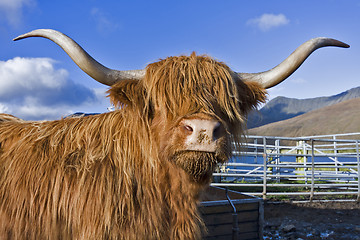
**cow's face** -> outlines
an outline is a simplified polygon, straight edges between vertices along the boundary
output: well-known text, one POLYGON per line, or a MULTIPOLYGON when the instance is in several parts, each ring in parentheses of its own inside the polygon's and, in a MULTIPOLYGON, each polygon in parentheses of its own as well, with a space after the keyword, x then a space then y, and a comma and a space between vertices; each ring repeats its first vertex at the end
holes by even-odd
POLYGON ((123 81, 113 86, 109 91, 112 102, 118 105, 125 105, 142 111, 151 128, 152 134, 157 144, 160 158, 171 161, 188 173, 195 182, 204 183, 208 181, 217 163, 225 162, 230 156, 232 148, 230 142, 233 140, 238 141, 243 133, 244 120, 247 112, 259 103, 265 101, 265 91, 256 84, 244 83, 234 77, 230 69, 224 64, 207 57, 192 54, 191 56, 171 57, 149 65, 144 79, 137 81, 123 81))

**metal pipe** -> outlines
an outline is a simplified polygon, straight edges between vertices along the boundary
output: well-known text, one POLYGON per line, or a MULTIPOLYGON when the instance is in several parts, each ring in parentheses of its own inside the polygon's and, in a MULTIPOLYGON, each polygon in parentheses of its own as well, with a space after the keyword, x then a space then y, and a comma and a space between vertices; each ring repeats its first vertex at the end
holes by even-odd
POLYGON ((238 224, 238 217, 236 208, 230 198, 228 194, 228 188, 224 188, 226 189, 226 197, 233 209, 233 213, 232 215, 233 221, 232 234, 232 238, 233 240, 237 240, 238 238, 239 229, 238 224))
POLYGON ((356 144, 356 151, 357 159, 358 175, 358 192, 357 201, 360 202, 360 164, 359 149, 359 142, 357 139, 356 144))
MULTIPOLYGON (((236 183, 214 183, 210 185, 212 186, 225 187, 230 187, 228 186, 235 187, 247 186, 250 187, 259 187, 263 185, 261 184, 256 184, 236 183)), ((341 187, 347 187, 345 186, 352 187, 357 187, 358 185, 357 183, 349 184, 351 183, 347 183, 339 184, 336 183, 332 184, 314 184, 314 188, 315 186, 320 187, 328 187, 328 188, 332 187, 336 188, 341 187)), ((307 187, 310 185, 308 184, 295 184, 289 183, 291 184, 267 184, 267 186, 272 187, 307 187)))
POLYGON ((314 147, 314 139, 311 139, 311 154, 312 159, 311 174, 312 172, 311 177, 311 188, 310 201, 312 201, 314 196, 314 171, 315 173, 314 163, 315 159, 314 161, 315 156, 314 147))
MULTIPOLYGON (((271 196, 295 196, 302 195, 300 196, 307 195, 311 195, 311 193, 309 192, 269 192, 268 195, 271 196)), ((342 191, 340 192, 314 192, 314 195, 322 195, 320 196, 329 195, 357 195, 358 193, 357 191, 347 192, 342 191)), ((244 194, 256 196, 261 196, 262 194, 263 193, 255 192, 241 192, 244 194)))
POLYGON ((263 197, 264 201, 266 199, 267 189, 267 152, 266 137, 263 137, 263 147, 264 151, 263 156, 263 197))

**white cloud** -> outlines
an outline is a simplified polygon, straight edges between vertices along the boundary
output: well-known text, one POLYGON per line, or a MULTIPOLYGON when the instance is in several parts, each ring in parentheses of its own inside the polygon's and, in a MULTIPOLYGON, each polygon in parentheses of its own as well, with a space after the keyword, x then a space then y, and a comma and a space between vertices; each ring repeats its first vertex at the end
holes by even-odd
POLYGON ((23 8, 28 7, 34 4, 35 4, 35 0, 0 0, 0 19, 4 18, 10 25, 15 26, 19 24, 22 20, 22 16, 23 8))
POLYGON ((306 82, 308 81, 303 78, 293 78, 289 80, 291 81, 290 82, 297 84, 299 84, 308 83, 306 82))
POLYGON ((8 107, 0 103, 0 113, 7 112, 8 111, 8 107))
POLYGON ((103 11, 98 8, 92 8, 90 13, 94 20, 96 24, 96 27, 98 32, 103 34, 107 34, 111 33, 119 28, 119 25, 111 19, 111 17, 103 11))
POLYGON ((53 65, 55 62, 54 60, 46 58, 24 58, 16 57, 5 62, 0 60, 0 99, 5 97, 10 97, 9 94, 13 94, 15 92, 29 92, 29 91, 33 93, 45 90, 51 89, 55 89, 61 87, 65 82, 68 77, 67 71, 63 69, 55 70, 53 65))
POLYGON ((266 14, 268 13, 264 14, 259 17, 251 19, 247 21, 247 25, 252 25, 257 27, 262 31, 268 31, 271 29, 281 26, 289 24, 290 20, 283 14, 276 14, 278 15, 272 14, 266 14))
POLYGON ((68 106, 61 106, 56 108, 49 106, 36 105, 29 103, 25 104, 27 105, 18 106, 14 106, 16 105, 10 106, 14 109, 9 113, 14 115, 23 119, 36 120, 47 120, 58 119, 67 116, 73 113, 75 113, 66 107, 68 106))
POLYGON ((47 58, 23 58, 18 57, 5 61, 0 61, 0 112, 4 112, 25 119, 39 120, 42 119, 53 119, 65 116, 72 112, 71 109, 81 106, 87 107, 101 101, 97 92, 82 85, 76 83, 69 79, 69 73, 64 69, 56 69, 54 60, 47 58))

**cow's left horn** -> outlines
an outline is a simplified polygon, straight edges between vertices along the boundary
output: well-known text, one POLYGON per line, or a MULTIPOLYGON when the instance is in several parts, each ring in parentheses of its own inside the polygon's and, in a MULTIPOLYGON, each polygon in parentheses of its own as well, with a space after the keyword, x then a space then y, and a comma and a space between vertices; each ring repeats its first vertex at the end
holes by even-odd
POLYGON ((25 34, 19 36, 14 39, 14 41, 30 37, 43 37, 48 39, 54 42, 60 46, 72 59, 83 71, 96 80, 101 83, 110 86, 114 84, 115 82, 128 79, 135 79, 137 80, 143 78, 145 74, 145 70, 135 70, 121 71, 110 69, 104 66, 91 57, 82 47, 69 37, 62 33, 51 29, 38 29, 25 34))
POLYGON ((319 48, 329 46, 334 46, 346 48, 350 47, 349 45, 340 41, 334 39, 328 38, 315 38, 306 42, 301 45, 289 56, 282 62, 278 65, 272 69, 264 72, 256 73, 236 73, 242 81, 247 81, 258 82, 262 87, 266 88, 270 88, 282 82, 300 67, 300 66, 312 52, 319 48))

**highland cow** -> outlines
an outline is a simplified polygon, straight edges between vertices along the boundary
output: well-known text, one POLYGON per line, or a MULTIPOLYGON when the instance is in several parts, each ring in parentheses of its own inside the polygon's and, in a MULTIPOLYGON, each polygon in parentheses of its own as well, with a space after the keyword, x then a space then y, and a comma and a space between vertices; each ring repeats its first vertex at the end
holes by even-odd
POLYGON ((108 93, 111 101, 119 109, 111 112, 83 117, 67 118, 55 121, 25 121, 6 114, 0 115, 0 239, 200 239, 205 228, 197 209, 200 192, 209 184, 213 171, 217 164, 226 162, 234 149, 239 147, 244 131, 244 124, 247 113, 259 103, 265 101, 266 89, 278 84, 294 72, 314 49, 326 46, 349 47, 334 39, 320 38, 311 40, 302 45, 281 64, 269 71, 255 74, 237 73, 224 64, 206 56, 199 56, 194 53, 189 56, 170 57, 148 65, 145 70, 121 71, 108 69, 89 56, 80 46, 67 36, 54 30, 36 30, 15 39, 38 36, 48 38, 62 47, 81 69, 98 81, 110 86, 108 93))

